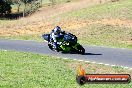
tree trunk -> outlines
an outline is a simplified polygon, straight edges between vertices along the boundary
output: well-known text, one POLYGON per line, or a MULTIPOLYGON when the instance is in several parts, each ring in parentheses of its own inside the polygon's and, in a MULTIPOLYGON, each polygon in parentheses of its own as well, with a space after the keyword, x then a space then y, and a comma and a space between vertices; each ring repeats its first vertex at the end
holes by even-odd
POLYGON ((19 14, 21 4, 18 4, 18 8, 17 11, 19 14))
POLYGON ((42 6, 42 0, 41 1, 41 8, 42 6))
POLYGON ((24 6, 23 17, 25 17, 26 7, 26 3, 24 3, 24 6))

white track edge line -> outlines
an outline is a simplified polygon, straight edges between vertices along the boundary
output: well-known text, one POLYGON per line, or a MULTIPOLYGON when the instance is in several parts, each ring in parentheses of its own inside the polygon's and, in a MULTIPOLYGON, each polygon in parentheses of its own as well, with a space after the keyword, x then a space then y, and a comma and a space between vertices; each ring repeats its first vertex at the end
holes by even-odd
MULTIPOLYGON (((111 64, 113 65, 110 64, 100 63, 92 61, 87 61, 79 59, 70 59, 72 60, 78 61, 83 62, 81 61, 88 63, 98 64, 102 65, 100 64, 113 67, 117 66, 118 65, 115 65, 111 64)), ((118 66, 120 67, 125 69, 132 70, 132 68, 131 67, 123 66, 118 66)), ((62 58, 64 59, 68 59, 70 58, 62 58)), ((60 58, 60 57, 59 56, 59 58, 60 58)))
MULTIPOLYGON (((80 59, 70 59, 73 60, 78 61, 83 62, 81 61, 88 63, 98 64, 102 64, 107 66, 111 66, 114 67, 118 65, 113 65, 102 63, 95 62, 91 61, 87 61, 80 59)), ((118 66, 124 68, 125 69, 132 70, 132 68, 131 67, 123 66, 118 66)), ((70 58, 57 57, 58 58, 68 59, 70 58)), ((7 51, 9 50, 3 49, 1 50, 7 51)))

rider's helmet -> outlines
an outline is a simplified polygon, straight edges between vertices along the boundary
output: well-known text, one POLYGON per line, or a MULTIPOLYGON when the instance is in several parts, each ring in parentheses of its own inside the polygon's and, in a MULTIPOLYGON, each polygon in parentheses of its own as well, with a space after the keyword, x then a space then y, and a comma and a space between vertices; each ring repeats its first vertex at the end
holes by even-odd
POLYGON ((58 26, 57 25, 54 29, 54 33, 57 34, 59 34, 61 32, 61 28, 58 26))

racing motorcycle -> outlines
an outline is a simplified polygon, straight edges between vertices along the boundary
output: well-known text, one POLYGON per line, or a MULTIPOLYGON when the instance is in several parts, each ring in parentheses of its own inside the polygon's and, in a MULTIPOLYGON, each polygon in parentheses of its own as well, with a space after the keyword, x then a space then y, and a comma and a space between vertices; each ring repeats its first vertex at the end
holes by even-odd
MULTIPOLYGON (((57 46, 58 44, 57 48, 58 46, 57 51, 57 52, 61 51, 63 53, 75 53, 84 55, 85 53, 85 49, 81 46, 83 45, 80 45, 77 41, 77 37, 74 35, 70 33, 65 33, 64 31, 63 35, 61 35, 58 39, 57 38, 58 42, 57 46)), ((54 46, 53 48, 54 42, 49 39, 51 39, 50 34, 43 34, 42 36, 47 42, 48 40, 48 46, 51 50, 55 51, 54 46)))

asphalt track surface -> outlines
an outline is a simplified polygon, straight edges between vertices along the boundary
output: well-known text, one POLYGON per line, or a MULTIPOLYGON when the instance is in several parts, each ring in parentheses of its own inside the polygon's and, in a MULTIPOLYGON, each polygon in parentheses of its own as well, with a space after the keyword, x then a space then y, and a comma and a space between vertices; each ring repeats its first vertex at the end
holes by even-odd
POLYGON ((82 60, 87 61, 106 64, 112 65, 121 66, 132 68, 132 51, 131 49, 127 49, 111 48, 106 47, 90 46, 82 46, 85 48, 86 52, 86 54, 85 55, 73 54, 64 54, 52 51, 49 49, 46 42, 39 42, 31 41, 15 40, 0 40, 0 49, 9 50, 20 51, 25 52, 29 52, 41 54, 56 56, 61 57, 72 59, 82 60))

